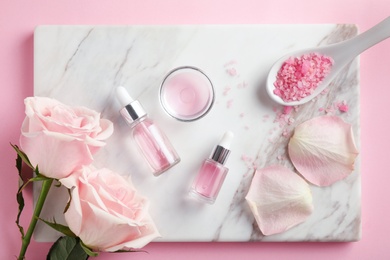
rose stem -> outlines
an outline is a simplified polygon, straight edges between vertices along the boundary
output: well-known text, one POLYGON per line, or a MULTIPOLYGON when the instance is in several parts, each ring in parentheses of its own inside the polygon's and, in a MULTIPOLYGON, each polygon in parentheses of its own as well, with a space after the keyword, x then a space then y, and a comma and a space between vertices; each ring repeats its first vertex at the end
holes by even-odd
POLYGON ((30 222, 30 224, 26 234, 23 238, 22 241, 22 247, 19 255, 18 260, 22 260, 25 259, 25 254, 30 243, 32 235, 36 226, 39 217, 41 212, 48 193, 52 184, 53 180, 54 179, 45 179, 47 180, 43 180, 41 191, 35 206, 34 212, 30 222))

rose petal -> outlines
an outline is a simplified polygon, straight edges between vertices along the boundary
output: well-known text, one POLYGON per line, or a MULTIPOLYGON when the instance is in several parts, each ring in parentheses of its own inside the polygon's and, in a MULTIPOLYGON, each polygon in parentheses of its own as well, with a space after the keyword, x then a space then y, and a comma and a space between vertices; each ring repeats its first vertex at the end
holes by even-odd
POLYGON ((271 166, 256 171, 254 176, 248 193, 246 199, 261 231, 265 235, 270 235, 283 232, 306 220, 308 216, 312 213, 313 209, 311 192, 309 186, 302 178, 292 171, 282 166, 271 166))
POLYGON ((26 154, 28 154, 30 162, 34 165, 38 165, 40 173, 41 173, 47 177, 59 179, 67 176, 71 173, 79 169, 83 165, 89 165, 93 160, 92 156, 86 145, 81 141, 75 139, 71 141, 71 138, 64 135, 52 133, 51 135, 44 132, 37 133, 28 133, 20 135, 20 144, 26 154))
POLYGON ((134 188, 133 184, 118 174, 108 169, 97 169, 92 166, 84 167, 79 171, 64 179, 60 180, 62 184, 69 188, 72 187, 72 198, 68 209, 65 213, 65 219, 70 229, 88 246, 98 251, 104 251, 111 252, 119 250, 125 250, 138 248, 142 247, 160 235, 149 213, 149 203, 148 199, 140 195, 134 188))
POLYGON ((320 116, 307 121, 296 127, 294 134, 291 138, 288 147, 289 155, 292 162, 297 170, 305 179, 314 184, 320 186, 327 186, 332 184, 339 180, 343 179, 353 172, 355 159, 358 155, 358 151, 355 144, 351 125, 345 122, 341 118, 334 116, 320 116))
POLYGON ((20 145, 21 149, 26 153, 34 167, 38 166, 40 172, 48 177, 59 179, 69 176, 73 172, 79 169, 84 165, 89 165, 93 160, 92 155, 96 153, 101 147, 105 145, 105 141, 113 132, 113 125, 111 121, 100 118, 100 113, 85 107, 74 107, 68 106, 54 99, 46 97, 29 97, 25 99, 25 110, 26 116, 21 128, 20 145))

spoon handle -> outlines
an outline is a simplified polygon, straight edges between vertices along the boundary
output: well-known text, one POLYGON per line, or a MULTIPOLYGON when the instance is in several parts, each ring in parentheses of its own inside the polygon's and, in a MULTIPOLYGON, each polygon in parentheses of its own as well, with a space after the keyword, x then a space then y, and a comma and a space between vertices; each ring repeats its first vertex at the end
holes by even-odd
POLYGON ((339 44, 339 48, 343 48, 344 52, 338 52, 339 56, 334 58, 341 60, 349 61, 367 49, 380 42, 390 37, 390 17, 388 17, 370 29, 364 32, 349 40, 343 42, 339 44))

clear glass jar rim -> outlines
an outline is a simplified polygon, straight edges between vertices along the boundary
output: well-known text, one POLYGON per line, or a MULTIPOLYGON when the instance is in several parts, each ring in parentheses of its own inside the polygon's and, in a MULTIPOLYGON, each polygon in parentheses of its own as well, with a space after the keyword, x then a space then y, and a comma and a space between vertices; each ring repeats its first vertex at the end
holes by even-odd
POLYGON ((166 113, 170 116, 180 121, 188 122, 197 120, 205 116, 211 109, 214 103, 215 97, 215 92, 213 84, 209 77, 200 69, 196 67, 192 66, 181 66, 173 69, 167 73, 162 82, 160 86, 159 97, 160 103, 166 113), (208 81, 209 93, 209 99, 206 106, 200 110, 192 116, 182 116, 178 113, 173 113, 171 108, 169 108, 164 96, 164 85, 166 82, 172 75, 181 70, 191 70, 198 73, 204 77, 208 81))

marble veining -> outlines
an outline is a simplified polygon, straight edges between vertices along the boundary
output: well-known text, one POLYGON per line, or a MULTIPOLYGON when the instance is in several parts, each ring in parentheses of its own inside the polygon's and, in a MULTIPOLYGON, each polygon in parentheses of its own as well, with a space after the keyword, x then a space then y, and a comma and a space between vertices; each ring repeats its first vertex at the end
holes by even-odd
MULTIPOLYGON (((170 26, 40 26, 35 30, 34 47, 34 94, 38 96, 50 96, 70 105, 83 105, 101 112, 102 116, 114 122, 115 131, 105 147, 95 156, 95 166, 109 168, 123 175, 130 175, 138 190, 151 200, 151 213, 162 236, 158 241, 356 241, 361 237, 360 186, 360 157, 358 157, 353 174, 329 187, 321 188, 311 185, 315 210, 308 220, 284 233, 270 236, 262 235, 245 201, 245 197, 255 170, 273 164, 280 164, 293 169, 286 150, 286 145, 295 126, 318 115, 335 114, 352 124, 358 148, 360 150, 359 109, 359 62, 357 58, 341 72, 325 92, 313 101, 291 111, 289 122, 283 122, 280 118, 282 107, 273 103, 267 96, 265 90, 265 80, 269 69, 275 60, 289 51, 306 47, 326 45, 347 39, 357 34, 356 25, 248 25, 170 26), (181 157, 179 164, 159 177, 154 177, 140 157, 130 137, 130 130, 118 112, 120 108, 115 98, 115 88, 121 84, 135 97, 141 102, 151 117, 164 130, 181 157), (214 106, 207 116, 197 121, 188 123, 177 121, 165 114, 158 100, 159 87, 165 75, 172 69, 184 65, 200 67, 211 79, 215 87, 216 97, 214 106), (235 134, 231 155, 226 165, 230 170, 215 205, 204 205, 187 197, 189 187, 201 164, 226 130, 232 130, 235 134), (335 105, 339 102, 345 102, 350 108, 348 112, 340 112, 335 105)), ((50 198, 42 216, 63 223, 62 212, 67 195, 61 189, 51 190, 50 198)), ((38 241, 53 241, 59 235, 41 224, 37 229, 35 237, 38 241)), ((34 192, 39 191, 39 186, 34 186, 34 192)))

